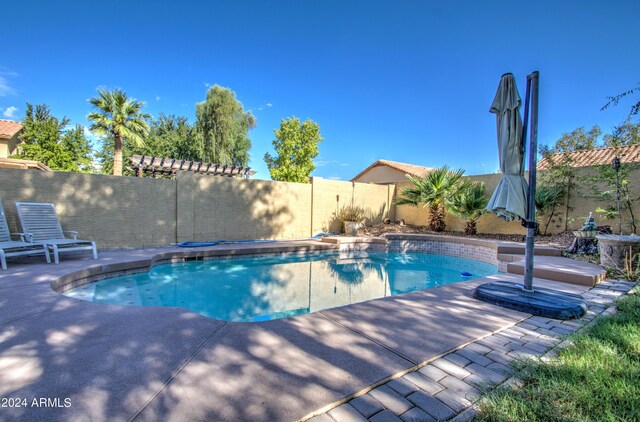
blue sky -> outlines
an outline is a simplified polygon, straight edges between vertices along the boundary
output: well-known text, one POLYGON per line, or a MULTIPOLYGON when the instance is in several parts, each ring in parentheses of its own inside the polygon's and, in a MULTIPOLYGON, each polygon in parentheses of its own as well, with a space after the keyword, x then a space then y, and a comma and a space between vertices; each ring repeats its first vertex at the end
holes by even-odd
POLYGON ((640 56, 637 49, 637 19, 640 14, 640 1, 627 1, 355 1, 147 1, 75 2, 60 0, 4 3, 3 43, 0 55, 0 118, 22 119, 26 103, 47 103, 56 116, 66 115, 75 123, 87 125, 88 101, 98 87, 121 88, 133 97, 146 103, 145 110, 155 116, 162 112, 195 118, 195 103, 205 100, 207 86, 217 84, 233 89, 244 106, 257 116, 257 128, 252 131, 251 167, 258 171, 256 178, 270 178, 262 156, 272 150, 273 131, 286 116, 309 118, 319 123, 323 137, 314 176, 348 180, 379 158, 435 167, 445 164, 463 168, 471 175, 498 170, 494 117, 488 110, 502 73, 513 72, 523 97, 527 73, 540 70, 539 142, 548 144, 577 127, 598 124, 606 132, 626 118, 632 101, 600 112, 607 97, 635 87, 640 81, 640 56))

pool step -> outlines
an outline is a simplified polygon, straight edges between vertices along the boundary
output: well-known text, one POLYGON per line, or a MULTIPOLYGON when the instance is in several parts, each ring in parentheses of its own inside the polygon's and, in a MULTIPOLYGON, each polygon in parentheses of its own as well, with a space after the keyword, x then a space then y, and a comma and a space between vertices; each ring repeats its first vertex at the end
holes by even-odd
MULTIPOLYGON (((499 255, 502 254, 525 255, 525 244, 520 244, 502 243, 498 245, 497 252, 499 255)), ((562 251, 560 249, 549 246, 534 246, 534 255, 547 256, 554 256, 559 257, 562 255, 562 251)))
MULTIPOLYGON (((606 270, 602 267, 591 263, 555 256, 537 256, 534 260, 534 267, 533 276, 550 280, 574 284, 589 286, 593 286, 602 281, 606 278, 606 270)), ((521 256, 521 260, 507 263, 507 273, 523 275, 525 262, 521 256)))

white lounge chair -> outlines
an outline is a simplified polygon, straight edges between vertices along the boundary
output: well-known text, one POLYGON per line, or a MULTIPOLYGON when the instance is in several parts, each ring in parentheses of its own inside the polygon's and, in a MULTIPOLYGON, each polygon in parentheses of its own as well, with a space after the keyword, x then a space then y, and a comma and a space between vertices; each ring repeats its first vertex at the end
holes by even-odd
POLYGON ((47 249, 42 243, 32 242, 26 242, 22 233, 10 233, 4 212, 1 200, 0 201, 0 268, 6 271, 7 267, 6 258, 9 257, 31 255, 44 254, 47 262, 50 263, 50 257, 47 249), (19 237, 20 240, 12 240, 12 235, 19 237))
POLYGON ((97 259, 97 251, 95 242, 87 240, 76 239, 78 232, 74 231, 63 231, 58 218, 56 214, 54 204, 48 203, 38 203, 16 202, 16 206, 21 224, 24 232, 25 240, 31 242, 40 242, 53 252, 54 260, 55 265, 59 263, 59 253, 82 250, 88 250, 92 251, 94 259, 97 259), (67 238, 64 233, 69 233, 73 238, 67 238))

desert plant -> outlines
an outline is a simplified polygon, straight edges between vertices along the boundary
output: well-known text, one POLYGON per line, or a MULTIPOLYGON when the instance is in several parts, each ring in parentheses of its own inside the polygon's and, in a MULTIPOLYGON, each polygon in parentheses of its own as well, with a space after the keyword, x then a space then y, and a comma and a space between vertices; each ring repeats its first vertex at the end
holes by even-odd
POLYGON ((365 218, 365 211, 363 207, 353 204, 343 206, 338 212, 337 215, 338 220, 341 222, 349 221, 350 222, 362 222, 365 218))
POLYGON ((464 183, 460 190, 447 201, 447 210, 457 217, 466 220, 465 229, 465 234, 469 235, 473 235, 477 233, 476 224, 479 218, 487 212, 486 208, 488 200, 485 190, 485 185, 481 182, 464 183))
POLYGON ((407 177, 413 186, 404 187, 401 192, 401 196, 396 201, 397 205, 425 206, 429 209, 430 219, 429 226, 431 230, 438 232, 444 231, 446 227, 445 220, 446 213, 445 202, 446 198, 454 196, 461 188, 463 184, 462 179, 464 173, 463 169, 451 170, 446 165, 442 167, 434 170, 422 177, 414 177, 407 175, 407 177))

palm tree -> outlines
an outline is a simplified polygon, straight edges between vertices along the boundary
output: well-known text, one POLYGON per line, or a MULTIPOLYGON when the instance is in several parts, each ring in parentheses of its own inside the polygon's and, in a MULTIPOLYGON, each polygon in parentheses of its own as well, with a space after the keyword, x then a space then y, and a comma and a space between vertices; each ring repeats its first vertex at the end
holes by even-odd
POLYGON ((92 122, 90 130, 100 136, 111 136, 114 141, 113 175, 122 175, 122 155, 123 143, 125 139, 137 146, 141 146, 144 142, 144 138, 150 130, 146 120, 151 118, 150 114, 140 113, 143 103, 128 97, 124 91, 117 89, 110 91, 99 89, 97 97, 92 98, 88 101, 100 111, 89 112, 88 120, 92 122))
POLYGON ((460 190, 447 201, 447 210, 458 217, 462 219, 466 220, 465 230, 465 234, 470 235, 474 235, 477 233, 476 224, 479 218, 487 212, 486 207, 488 203, 488 198, 485 191, 485 185, 481 182, 474 182, 470 183, 465 183, 460 190))
POLYGON ((429 225, 430 229, 437 232, 444 231, 446 227, 445 220, 446 211, 445 208, 445 200, 458 192, 462 185, 461 179, 464 173, 463 169, 451 170, 446 165, 438 169, 432 171, 426 175, 418 178, 407 175, 407 178, 412 182, 413 186, 404 187, 401 192, 401 197, 396 200, 397 205, 425 206, 429 209, 430 219, 429 225))

